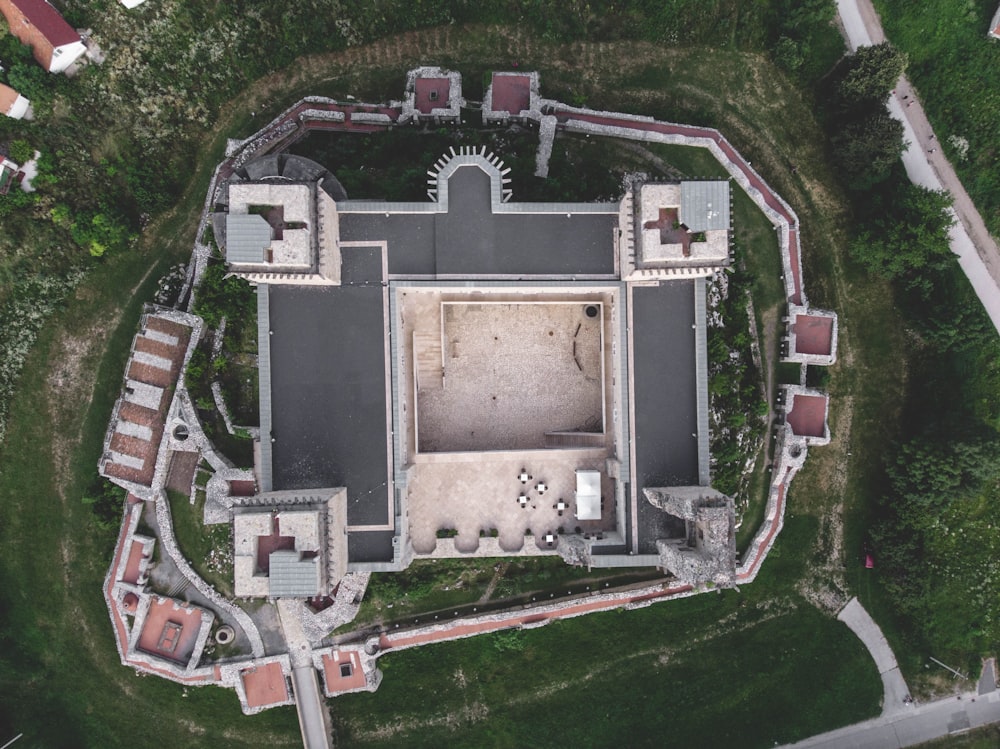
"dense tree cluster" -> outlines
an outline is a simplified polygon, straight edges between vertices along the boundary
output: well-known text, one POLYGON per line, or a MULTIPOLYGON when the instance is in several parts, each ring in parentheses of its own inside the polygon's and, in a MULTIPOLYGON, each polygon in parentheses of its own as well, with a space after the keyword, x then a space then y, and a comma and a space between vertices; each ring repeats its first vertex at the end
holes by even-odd
POLYGON ((904 629, 919 643, 939 654, 972 661, 1000 636, 1000 606, 994 597, 980 593, 1000 585, 1000 571, 994 562, 999 548, 991 522, 1000 512, 997 483, 1000 478, 1000 411, 995 394, 1000 384, 1000 344, 978 300, 958 268, 947 237, 954 219, 948 195, 911 184, 899 160, 905 146, 902 125, 888 114, 885 104, 906 64, 906 57, 886 43, 860 49, 840 62, 821 87, 832 158, 851 199, 855 229, 849 252, 867 271, 888 281, 909 323, 914 347, 908 359, 908 400, 902 415, 901 439, 890 446, 884 458, 884 491, 880 494, 868 532, 878 571, 894 609, 904 615, 904 629))
POLYGON ((835 157, 844 175, 847 186, 856 191, 868 191, 888 179, 904 148, 902 123, 888 115, 885 104, 900 75, 905 71, 906 57, 887 42, 878 45, 859 48, 856 53, 845 58, 830 76, 827 93, 830 124, 835 157))

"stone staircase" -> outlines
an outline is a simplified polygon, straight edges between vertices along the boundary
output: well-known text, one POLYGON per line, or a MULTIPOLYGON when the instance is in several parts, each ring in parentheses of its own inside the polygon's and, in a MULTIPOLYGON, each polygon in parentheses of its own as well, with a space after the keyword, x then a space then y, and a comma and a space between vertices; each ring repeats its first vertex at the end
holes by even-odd
POLYGON ((441 341, 440 332, 413 331, 413 354, 415 361, 417 390, 434 390, 443 388, 444 382, 441 341))

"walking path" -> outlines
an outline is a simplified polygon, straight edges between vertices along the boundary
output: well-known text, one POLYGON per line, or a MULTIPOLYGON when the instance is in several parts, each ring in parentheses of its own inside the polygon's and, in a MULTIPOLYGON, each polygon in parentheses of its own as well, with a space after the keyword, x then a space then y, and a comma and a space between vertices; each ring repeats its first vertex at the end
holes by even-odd
POLYGON ((325 702, 320 693, 316 670, 313 664, 312 646, 303 628, 298 609, 303 605, 298 600, 278 599, 277 606, 288 649, 289 657, 292 668, 292 682, 299 722, 305 749, 330 749, 330 732, 327 727, 325 702))
POLYGON ((983 661, 983 668, 977 686, 978 695, 984 695, 996 691, 997 687, 996 658, 991 657, 983 661))
POLYGON ((883 683, 884 694, 882 716, 908 709, 909 691, 890 646, 880 629, 855 596, 841 611, 836 618, 848 625, 868 649, 874 660, 883 683))
POLYGON ((575 600, 571 603, 562 602, 523 607, 523 613, 513 613, 509 610, 481 616, 472 620, 462 619, 390 633, 384 633, 375 637, 379 651, 398 650, 444 641, 469 637, 510 628, 530 628, 544 625, 552 621, 617 608, 631 609, 644 607, 660 599, 692 595, 695 591, 689 584, 670 588, 657 585, 628 593, 594 594, 588 599, 575 600))
POLYGON ((1000 721, 1000 694, 997 690, 994 659, 984 660, 984 668, 976 690, 921 705, 909 701, 908 691, 891 648, 879 628, 856 598, 852 598, 838 616, 862 640, 874 659, 883 682, 884 698, 882 714, 876 718, 805 739, 781 749, 899 749, 917 745, 948 735, 959 733, 1000 721))
MULTIPOLYGON (((957 220, 949 232, 950 246, 959 258, 959 263, 998 331, 1000 331, 1000 250, 949 162, 942 152, 917 95, 904 75, 897 84, 894 96, 890 97, 888 107, 890 114, 904 124, 904 138, 908 143, 902 157, 907 174, 914 183, 932 189, 946 189, 954 200, 951 211, 957 220)), ((879 18, 869 0, 837 0, 838 11, 847 43, 852 52, 860 46, 877 44, 886 40, 879 18)))

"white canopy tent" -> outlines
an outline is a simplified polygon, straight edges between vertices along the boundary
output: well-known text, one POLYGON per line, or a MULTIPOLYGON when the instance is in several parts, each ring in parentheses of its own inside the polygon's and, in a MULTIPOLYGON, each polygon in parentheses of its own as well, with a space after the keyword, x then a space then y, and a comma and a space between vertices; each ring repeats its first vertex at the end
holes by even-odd
POLYGON ((576 489, 575 493, 576 509, 575 515, 578 520, 596 520, 601 518, 601 475, 599 471, 591 470, 576 470, 576 489))

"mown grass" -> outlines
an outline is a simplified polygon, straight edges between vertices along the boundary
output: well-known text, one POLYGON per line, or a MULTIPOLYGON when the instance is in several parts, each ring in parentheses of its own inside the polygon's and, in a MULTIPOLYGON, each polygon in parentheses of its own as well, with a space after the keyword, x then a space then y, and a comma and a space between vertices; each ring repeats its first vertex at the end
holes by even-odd
MULTIPOLYGON (((864 654, 849 653, 858 643, 784 587, 826 579, 846 593, 852 584, 844 578, 839 545, 827 554, 818 545, 821 538, 836 538, 831 526, 844 511, 851 520, 879 489, 872 482, 878 458, 862 449, 892 433, 904 393, 905 365, 903 328, 887 286, 862 274, 845 258, 851 220, 827 162, 823 136, 812 116, 810 98, 757 56, 700 50, 697 57, 681 49, 641 56, 645 70, 637 77, 634 62, 584 78, 560 65, 558 52, 545 61, 521 50, 518 58, 541 65, 547 94, 567 101, 566 92, 583 96, 591 106, 650 114, 671 120, 718 126, 796 210, 802 222, 806 289, 815 304, 836 309, 841 318, 841 362, 832 372, 834 444, 813 453, 792 488, 785 529, 758 580, 743 590, 745 606, 778 607, 781 601, 795 601, 782 642, 823 641, 814 652, 797 651, 786 658, 821 676, 821 682, 798 682, 781 671, 780 659, 743 668, 756 654, 729 651, 730 636, 717 639, 718 647, 699 661, 702 671, 667 665, 650 684, 636 667, 614 671, 604 683, 582 664, 613 663, 620 655, 586 638, 601 626, 599 617, 563 622, 549 634, 544 631, 520 634, 524 645, 460 643, 386 656, 386 678, 379 693, 338 700, 339 734, 351 744, 429 745, 445 738, 502 746, 550 736, 549 731, 581 721, 599 745, 604 721, 638 744, 690 740, 697 729, 697 744, 770 745, 871 715, 879 694, 864 654), (736 689, 761 714, 794 695, 796 716, 775 719, 795 735, 767 735, 767 722, 744 721, 737 739, 729 716, 714 713, 707 699, 686 711, 670 711, 670 725, 638 707, 684 700, 681 692, 666 694, 667 685, 681 681, 699 695, 709 682, 717 690, 736 689), (408 695, 433 692, 437 711, 405 708, 401 689, 408 695), (740 673, 739 685, 720 684, 714 653, 726 660, 728 673, 740 673), (833 706, 818 695, 828 680, 857 694, 840 694, 833 706), (583 684, 613 685, 626 681, 635 691, 609 700, 613 687, 592 690, 583 684), (503 652, 503 676, 487 658, 490 647, 503 652), (840 641, 845 649, 835 664, 819 654, 837 651, 840 641), (642 732, 656 725, 655 739, 642 732), (471 686, 457 688, 464 675, 471 686), (569 715, 565 721, 543 716, 569 715)), ((649 609, 667 622, 697 623, 707 640, 723 630, 724 602, 735 601, 726 593, 649 609)), ((639 612, 612 616, 631 656, 639 651, 643 628, 654 626, 639 612)), ((681 623, 668 634, 656 629, 658 644, 677 642, 680 649, 690 646, 681 623)), ((748 625, 770 643, 780 627, 769 622, 748 625)))
POLYGON ((876 668, 846 627, 804 603, 788 589, 798 557, 808 546, 817 524, 809 517, 791 521, 775 552, 782 560, 748 590, 695 597, 630 612, 617 611, 564 620, 536 630, 511 631, 390 654, 378 660, 385 677, 378 693, 339 697, 335 712, 338 742, 351 746, 424 747, 456 742, 466 746, 582 745, 611 747, 627 736, 629 746, 767 746, 786 742, 875 715, 880 689, 876 668))
POLYGON ((0 633, 18 646, 4 649, 0 662, 0 731, 7 737, 23 731, 28 744, 49 747, 153 746, 162 743, 166 730, 178 746, 229 746, 237 735, 241 746, 299 746, 294 710, 287 708, 247 719, 232 692, 211 687, 186 694, 179 685, 155 678, 144 678, 120 664, 100 587, 111 558, 114 534, 96 529, 81 499, 94 474, 112 404, 119 391, 123 369, 143 302, 151 299, 159 273, 189 254, 209 170, 222 152, 225 135, 220 133, 201 153, 191 185, 177 208, 147 230, 141 250, 108 258, 94 268, 62 310, 47 323, 24 370, 11 411, 10 429, 0 457, 0 568, 7 582, 0 593, 0 633), (64 374, 65 336, 93 330, 94 345, 85 346, 79 371, 65 381, 48 378, 64 374))
POLYGON ((182 556, 191 564, 197 574, 205 580, 224 596, 233 597, 232 566, 212 561, 212 555, 227 552, 232 542, 229 524, 222 524, 209 526, 204 524, 203 515, 206 493, 199 489, 196 493, 195 503, 192 503, 187 495, 168 489, 168 495, 176 540, 182 556))

